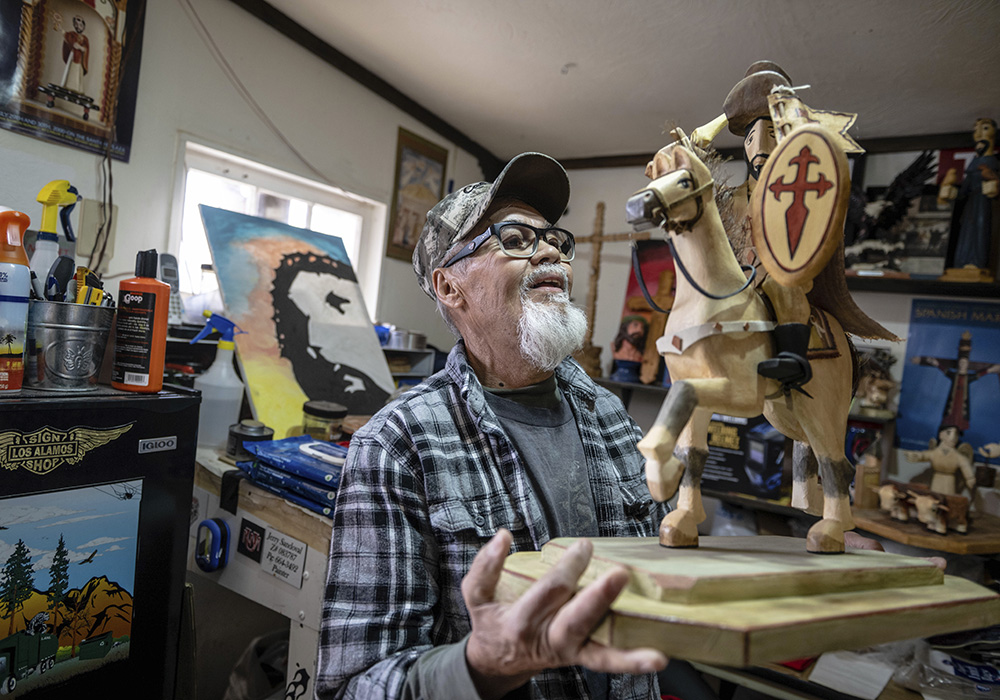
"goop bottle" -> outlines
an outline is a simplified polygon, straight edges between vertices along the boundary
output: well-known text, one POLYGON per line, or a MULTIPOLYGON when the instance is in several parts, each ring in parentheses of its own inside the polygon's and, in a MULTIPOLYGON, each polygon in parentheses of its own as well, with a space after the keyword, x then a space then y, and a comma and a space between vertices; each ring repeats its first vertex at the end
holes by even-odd
POLYGON ((119 299, 116 323, 116 341, 112 380, 113 388, 137 392, 150 393, 159 391, 162 387, 170 286, 155 279, 158 261, 156 249, 138 252, 134 277, 123 281, 119 285, 119 299))

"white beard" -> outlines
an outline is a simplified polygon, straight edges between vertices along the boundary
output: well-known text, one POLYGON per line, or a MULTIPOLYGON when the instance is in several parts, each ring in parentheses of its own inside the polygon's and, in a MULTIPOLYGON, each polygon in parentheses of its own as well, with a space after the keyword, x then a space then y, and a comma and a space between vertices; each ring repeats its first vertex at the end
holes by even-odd
POLYGON ((528 363, 542 371, 551 371, 564 359, 582 347, 587 328, 586 316, 580 308, 572 304, 566 291, 548 297, 543 301, 537 301, 527 296, 534 278, 557 267, 564 280, 564 290, 569 283, 561 266, 554 265, 550 267, 543 266, 525 279, 521 292, 522 314, 518 322, 518 334, 521 354, 528 363))

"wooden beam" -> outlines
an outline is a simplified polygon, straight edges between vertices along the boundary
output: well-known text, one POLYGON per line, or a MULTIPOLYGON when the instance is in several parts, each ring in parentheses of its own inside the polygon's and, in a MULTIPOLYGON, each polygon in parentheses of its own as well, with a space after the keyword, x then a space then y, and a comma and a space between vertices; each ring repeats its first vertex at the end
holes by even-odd
POLYGON ((261 0, 230 0, 235 4, 264 22, 311 53, 438 133, 475 157, 487 180, 493 180, 499 174, 505 163, 477 142, 375 74, 345 55, 268 3, 261 0))

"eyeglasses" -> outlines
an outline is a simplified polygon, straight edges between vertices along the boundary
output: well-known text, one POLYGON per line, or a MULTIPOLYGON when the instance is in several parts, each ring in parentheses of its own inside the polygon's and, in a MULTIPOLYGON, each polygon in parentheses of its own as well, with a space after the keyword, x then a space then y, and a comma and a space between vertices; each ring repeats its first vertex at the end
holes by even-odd
POLYGON ((531 258, 537 251, 540 238, 558 250, 561 262, 571 262, 575 256, 575 238, 569 231, 559 228, 539 228, 519 222, 500 222, 491 225, 487 230, 473 239, 440 267, 448 267, 471 255, 493 236, 497 237, 501 252, 510 257, 517 258, 531 258))

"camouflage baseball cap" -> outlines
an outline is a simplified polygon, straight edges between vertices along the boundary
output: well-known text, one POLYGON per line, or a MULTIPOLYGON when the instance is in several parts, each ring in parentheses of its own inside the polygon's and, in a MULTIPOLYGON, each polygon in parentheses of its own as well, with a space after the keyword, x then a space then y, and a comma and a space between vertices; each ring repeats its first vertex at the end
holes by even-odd
POLYGON ((520 154, 511 160, 493 183, 481 182, 470 184, 448 195, 430 210, 412 256, 413 268, 421 288, 431 299, 435 298, 431 275, 445 260, 445 255, 458 242, 464 239, 477 225, 494 200, 500 196, 513 197, 533 207, 550 223, 555 223, 564 212, 569 199, 569 180, 564 168, 554 159, 544 154, 531 152, 520 154))

